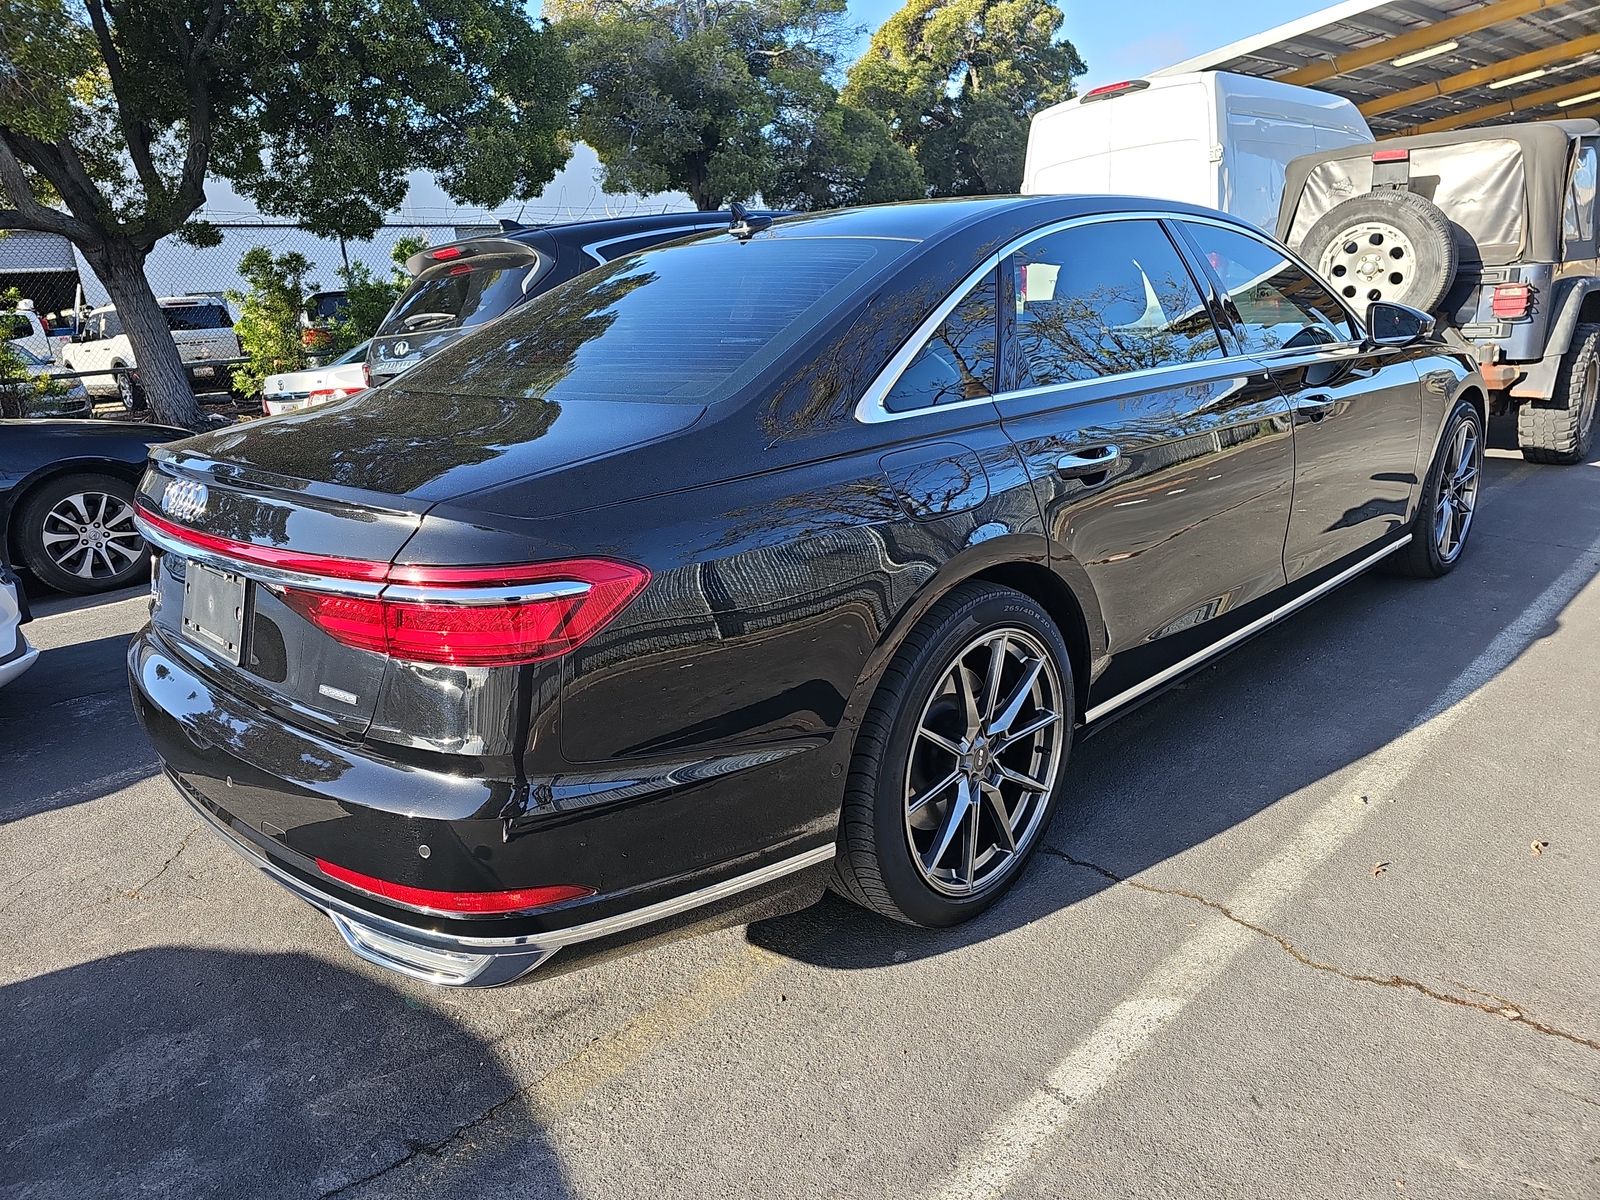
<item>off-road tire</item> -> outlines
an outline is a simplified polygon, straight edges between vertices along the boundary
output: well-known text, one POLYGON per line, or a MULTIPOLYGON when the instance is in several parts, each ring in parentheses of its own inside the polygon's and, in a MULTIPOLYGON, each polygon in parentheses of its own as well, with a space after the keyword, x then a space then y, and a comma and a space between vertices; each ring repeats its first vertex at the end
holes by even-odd
POLYGON ((1518 437, 1523 456, 1527 461, 1547 464, 1574 465, 1588 460, 1596 421, 1597 392, 1600 388, 1600 324, 1582 324, 1576 327, 1572 343, 1559 363, 1553 395, 1549 401, 1526 401, 1517 410, 1518 437))
MULTIPOLYGON (((1381 297, 1431 313, 1442 303, 1455 278, 1459 263, 1459 250, 1453 227, 1444 212, 1425 197, 1406 191, 1387 190, 1354 197, 1337 205, 1314 224, 1295 249, 1310 265, 1320 271, 1323 257, 1330 247, 1348 239, 1365 223, 1379 221, 1399 230, 1412 245, 1415 261, 1404 276, 1403 291, 1381 297)), ((1324 279, 1360 312, 1373 298, 1352 278, 1331 278, 1325 275, 1324 279)))
POLYGON ((936 928, 959 924, 985 910, 1018 880, 1034 850, 1043 842, 1060 799, 1075 718, 1072 668, 1067 646, 1049 614, 1033 598, 1009 588, 975 582, 961 585, 935 603, 901 646, 883 676, 858 733, 845 789, 838 845, 830 886, 836 893, 862 907, 907 924, 936 928), (936 893, 919 875, 904 834, 904 774, 922 702, 961 645, 984 630, 1018 625, 1033 634, 1051 654, 1062 686, 1062 750, 1045 811, 1030 842, 1006 877, 976 896, 957 898, 936 893))
POLYGON ((1389 556, 1385 563, 1392 573, 1422 579, 1437 578, 1449 573, 1461 562, 1472 527, 1468 525, 1459 551, 1448 562, 1443 558, 1435 534, 1435 520, 1446 473, 1453 464, 1447 462, 1462 422, 1470 422, 1476 431, 1478 450, 1478 471, 1482 471, 1482 455, 1486 434, 1483 418, 1469 400, 1459 400, 1445 424, 1434 460, 1425 479, 1411 528, 1412 539, 1403 550, 1389 556))

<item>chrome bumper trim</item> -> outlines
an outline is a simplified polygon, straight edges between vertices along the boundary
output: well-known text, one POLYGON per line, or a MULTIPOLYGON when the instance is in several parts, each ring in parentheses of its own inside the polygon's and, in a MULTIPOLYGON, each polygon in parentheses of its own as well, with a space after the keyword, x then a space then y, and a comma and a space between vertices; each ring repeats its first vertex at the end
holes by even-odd
POLYGON ((469 937, 419 928, 365 910, 284 871, 253 846, 231 833, 216 816, 169 775, 169 782, 220 838, 258 869, 326 915, 352 951, 365 960, 416 979, 447 986, 495 986, 511 982, 543 963, 563 947, 603 938, 695 909, 761 886, 831 859, 837 850, 831 843, 711 885, 634 910, 562 929, 505 938, 469 937))

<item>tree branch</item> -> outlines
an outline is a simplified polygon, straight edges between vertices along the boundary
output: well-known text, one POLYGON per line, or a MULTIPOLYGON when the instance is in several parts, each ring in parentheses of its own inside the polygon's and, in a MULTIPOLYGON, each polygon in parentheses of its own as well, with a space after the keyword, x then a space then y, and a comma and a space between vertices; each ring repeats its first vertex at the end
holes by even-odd
POLYGON ((64 236, 81 245, 95 244, 100 240, 97 229, 72 215, 40 203, 34 195, 15 148, 11 144, 11 134, 0 130, 0 186, 14 208, 0 209, 0 226, 33 230, 64 236))
POLYGON ((166 186, 155 165, 151 151, 151 132, 147 123, 132 114, 125 99, 128 82, 118 48, 112 38, 101 0, 86 0, 86 6, 102 57, 106 65, 113 97, 130 158, 147 198, 147 206, 160 203, 166 199, 166 186))

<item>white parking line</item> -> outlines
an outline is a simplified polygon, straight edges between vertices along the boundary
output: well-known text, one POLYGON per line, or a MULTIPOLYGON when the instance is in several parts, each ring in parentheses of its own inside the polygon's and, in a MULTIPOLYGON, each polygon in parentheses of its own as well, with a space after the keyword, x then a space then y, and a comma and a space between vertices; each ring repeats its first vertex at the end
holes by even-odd
MULTIPOLYGON (((1260 940, 1251 930, 1218 914, 1203 918, 1199 929, 1146 975, 1137 988, 1055 1066, 1043 1083, 1006 1113, 960 1160, 955 1174, 932 1193, 937 1200, 992 1200, 1005 1192, 1060 1131, 1113 1079, 1119 1069, 1229 967, 1245 946, 1260 940)), ((1598 536, 1577 559, 1473 660, 1402 735, 1338 774, 1348 777, 1300 828, 1285 851, 1259 868, 1224 905, 1239 918, 1257 925, 1266 924, 1275 909, 1358 831, 1382 799, 1394 795, 1428 752, 1466 713, 1479 689, 1518 658, 1600 570, 1600 540, 1598 536), (1351 802, 1357 795, 1368 797, 1368 804, 1351 802)))

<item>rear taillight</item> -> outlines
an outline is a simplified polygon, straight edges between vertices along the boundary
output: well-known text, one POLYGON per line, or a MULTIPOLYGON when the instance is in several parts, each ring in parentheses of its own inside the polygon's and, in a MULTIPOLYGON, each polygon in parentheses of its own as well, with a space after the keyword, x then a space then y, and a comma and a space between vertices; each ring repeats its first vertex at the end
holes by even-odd
POLYGON ((1531 285, 1524 283, 1507 283, 1497 285, 1493 292, 1491 306, 1494 317, 1498 319, 1519 319, 1527 316, 1531 308, 1533 289, 1531 285))
POLYGON ((364 385, 363 387, 342 387, 312 390, 308 395, 308 401, 313 404, 322 403, 345 398, 366 390, 364 385))
POLYGON ((648 568, 603 558, 576 558, 542 563, 459 566, 393 564, 272 548, 184 528, 140 505, 138 517, 171 542, 193 546, 241 563, 270 568, 277 576, 266 585, 295 611, 340 643, 412 661, 456 665, 498 666, 547 660, 567 653, 593 637, 636 597, 651 578, 648 568), (284 572, 307 577, 304 585, 282 581, 284 572))
POLYGON ((407 906, 432 911, 468 915, 508 915, 548 907, 565 901, 595 895, 595 889, 576 885, 551 885, 490 892, 463 892, 421 888, 376 878, 318 858, 317 866, 328 877, 363 892, 407 906))
POLYGON ((1148 89, 1150 85, 1147 80, 1128 80, 1100 86, 1092 89, 1083 95, 1080 104, 1086 104, 1107 99, 1132 92, 1148 89))
POLYGON ((581 645, 609 623, 648 582, 650 572, 641 567, 600 559, 574 559, 531 566, 455 568, 393 567, 381 594, 368 598, 293 587, 276 588, 285 603, 339 642, 410 661, 454 665, 489 666, 533 662, 557 657, 581 645))

